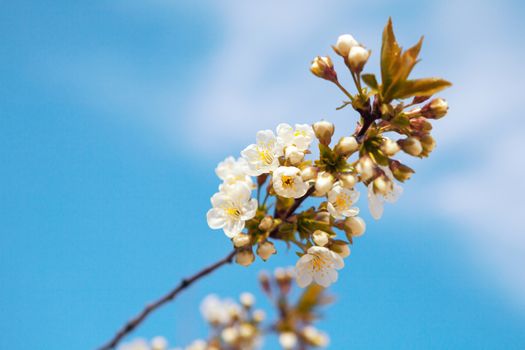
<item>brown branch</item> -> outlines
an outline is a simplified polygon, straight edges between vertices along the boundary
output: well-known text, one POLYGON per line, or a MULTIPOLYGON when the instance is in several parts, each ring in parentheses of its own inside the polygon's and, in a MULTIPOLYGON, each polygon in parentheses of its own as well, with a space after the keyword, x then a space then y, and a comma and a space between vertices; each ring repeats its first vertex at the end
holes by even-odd
POLYGON ((182 279, 178 286, 159 299, 149 304, 139 313, 122 327, 111 340, 98 349, 101 350, 109 350, 115 348, 122 339, 136 328, 140 324, 145 320, 148 315, 163 305, 172 300, 182 291, 201 278, 211 273, 223 265, 231 263, 236 253, 235 249, 227 255, 227 256, 213 264, 203 269, 190 277, 182 279))

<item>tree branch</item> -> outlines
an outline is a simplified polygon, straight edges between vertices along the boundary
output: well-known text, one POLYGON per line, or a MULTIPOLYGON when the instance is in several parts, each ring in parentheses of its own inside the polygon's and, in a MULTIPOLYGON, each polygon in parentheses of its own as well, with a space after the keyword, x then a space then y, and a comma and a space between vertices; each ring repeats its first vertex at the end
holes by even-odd
POLYGON ((146 319, 148 315, 163 305, 172 300, 182 291, 198 280, 214 271, 224 265, 231 263, 236 253, 235 249, 227 255, 227 256, 213 264, 203 269, 190 277, 182 279, 178 286, 159 299, 149 304, 139 313, 125 324, 115 335, 111 340, 98 349, 101 350, 109 350, 115 348, 122 339, 131 332, 146 319))

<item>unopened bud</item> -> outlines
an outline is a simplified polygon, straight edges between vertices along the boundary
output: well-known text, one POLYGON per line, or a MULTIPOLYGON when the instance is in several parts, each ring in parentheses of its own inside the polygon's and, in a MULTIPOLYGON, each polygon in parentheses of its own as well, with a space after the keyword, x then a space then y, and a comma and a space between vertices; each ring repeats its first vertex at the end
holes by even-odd
POLYGON ((263 272, 259 273, 259 281, 261 288, 266 294, 271 295, 271 288, 270 279, 267 273, 266 272, 263 272))
POLYGON ((355 40, 353 36, 349 34, 345 34, 340 36, 339 36, 336 43, 333 47, 335 52, 341 56, 345 57, 344 58, 348 57, 348 55, 352 47, 357 46, 360 44, 355 40))
POLYGON ((337 81, 337 75, 331 60, 329 56, 323 57, 317 56, 311 63, 310 71, 318 77, 331 81, 337 81))
POLYGON ((259 309, 258 309, 253 312, 253 319, 256 323, 260 323, 264 321, 266 317, 266 314, 263 310, 259 309))
POLYGON ((353 47, 352 47, 348 55, 348 61, 351 69, 355 72, 360 72, 363 68, 366 63, 367 62, 370 55, 370 51, 360 46, 355 46, 353 47))
POLYGON ((251 243, 251 239, 249 235, 244 234, 240 234, 236 236, 235 236, 232 240, 235 247, 238 248, 245 246, 251 243))
POLYGON ((236 254, 236 261, 239 265, 243 266, 247 266, 251 265, 254 261, 255 260, 255 256, 251 248, 247 248, 249 249, 243 249, 239 250, 236 254))
POLYGON ((319 196, 323 196, 324 195, 329 191, 330 191, 332 187, 334 182, 334 178, 330 173, 324 172, 319 174, 318 175, 318 176, 315 183, 315 195, 319 196))
POLYGON ((303 336, 307 342, 315 347, 318 347, 323 348, 327 347, 329 343, 329 339, 328 337, 325 333, 318 330, 312 326, 308 325, 303 328, 302 332, 303 336))
POLYGON ((303 181, 308 181, 316 178, 318 171, 318 169, 317 168, 312 166, 308 166, 301 171, 301 176, 303 181))
POLYGON ((430 119, 439 119, 443 117, 447 114, 448 110, 448 104, 444 99, 440 98, 436 98, 431 101, 431 102, 424 106, 422 110, 425 116, 430 119))
POLYGON ((421 142, 423 149, 423 153, 422 151, 421 156, 427 157, 434 149, 436 145, 435 139, 429 134, 426 134, 421 137, 421 142))
POLYGON ((329 241, 329 237, 328 233, 325 232, 320 230, 316 230, 312 235, 312 238, 315 244, 319 246, 323 246, 327 245, 329 241))
POLYGON ((237 339, 239 334, 238 333, 237 329, 233 327, 226 327, 228 328, 224 328, 221 333, 221 337, 224 342, 228 344, 233 344, 237 339))
POLYGON ((257 255, 259 255, 259 257, 265 261, 272 255, 276 253, 276 251, 275 247, 273 243, 268 241, 259 244, 257 248, 257 255))
POLYGON ((356 164, 356 169, 361 176, 362 180, 366 181, 372 178, 375 174, 375 166, 373 162, 369 157, 365 156, 360 158, 357 165, 356 164))
POLYGON ((272 216, 265 216, 261 221, 258 227, 261 231, 266 232, 270 231, 273 227, 273 223, 274 224, 272 216))
POLYGON ((334 149, 334 151, 338 154, 343 156, 346 157, 350 155, 359 149, 360 146, 355 137, 349 136, 345 137, 342 137, 336 145, 334 149))
POLYGON ((242 323, 239 328, 239 334, 241 338, 246 339, 251 339, 255 334, 256 330, 254 326, 248 323, 242 323))
POLYGON ((250 307, 255 303, 255 298, 253 294, 246 292, 245 292, 240 295, 239 299, 242 305, 249 308, 250 307))
POLYGON ((318 221, 328 224, 330 224, 332 215, 327 211, 319 211, 315 216, 315 220, 318 221))
POLYGON ((350 189, 352 189, 355 185, 357 183, 357 179, 355 175, 351 173, 342 173, 338 175, 339 181, 343 188, 350 189))
POLYGON ((363 235, 366 229, 366 224, 364 220, 360 217, 347 217, 344 222, 344 230, 349 240, 352 238, 357 237, 363 235))
POLYGON ((151 350, 166 350, 167 348, 167 341, 164 337, 160 336, 155 336, 151 341, 151 350))
POLYGON ((337 240, 339 241, 335 241, 331 244, 330 249, 341 256, 343 258, 345 258, 349 256, 350 254, 350 249, 347 243, 337 240))
POLYGON ((313 128, 315 135, 318 139, 321 144, 325 145, 329 145, 331 141, 331 138, 334 133, 334 128, 335 130, 334 124, 331 123, 327 121, 322 120, 313 124, 313 128))
POLYGON ((424 117, 419 117, 411 119, 410 120, 410 126, 412 130, 420 134, 425 134, 431 131, 432 129, 432 124, 424 117))
POLYGON ((423 149, 420 140, 414 137, 407 137, 407 138, 403 140, 399 140, 398 142, 401 147, 403 151, 410 155, 415 156, 419 156, 421 153, 423 149))
POLYGON ((373 189, 375 193, 379 193, 385 196, 392 191, 393 187, 393 185, 392 181, 388 179, 385 175, 381 175, 376 178, 373 182, 373 189))
POLYGON ((285 158, 290 161, 291 165, 296 165, 302 162, 304 158, 304 152, 300 150, 295 146, 291 145, 292 146, 287 146, 285 149, 285 158))
POLYGON ((407 166, 395 160, 391 160, 389 163, 389 167, 395 179, 401 182, 403 182, 407 180, 411 177, 414 172, 414 170, 407 166))
POLYGON ((385 155, 390 157, 395 155, 400 149, 400 147, 397 142, 394 141, 388 138, 384 137, 383 142, 381 146, 381 150, 385 155))
POLYGON ((286 350, 290 350, 296 347, 298 340, 297 342, 297 337, 295 333, 291 332, 284 332, 279 335, 279 342, 282 348, 286 350))

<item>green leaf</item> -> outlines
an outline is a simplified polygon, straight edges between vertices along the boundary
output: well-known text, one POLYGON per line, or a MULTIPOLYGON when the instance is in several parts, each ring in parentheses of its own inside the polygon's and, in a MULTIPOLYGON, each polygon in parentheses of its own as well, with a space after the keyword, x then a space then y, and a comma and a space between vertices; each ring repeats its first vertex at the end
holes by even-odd
POLYGON ((396 93, 391 97, 401 99, 410 97, 415 96, 430 96, 452 85, 451 83, 443 79, 439 78, 422 78, 424 79, 408 80, 403 82, 396 93))
POLYGON ((361 77, 365 84, 369 86, 372 89, 377 91, 379 90, 379 86, 376 78, 374 74, 363 74, 361 77))
POLYGON ((384 93, 388 90, 394 81, 395 74, 398 70, 401 50, 397 42, 393 31, 393 27, 391 18, 389 18, 388 22, 384 29, 382 38, 381 57, 381 68, 382 90, 384 93))

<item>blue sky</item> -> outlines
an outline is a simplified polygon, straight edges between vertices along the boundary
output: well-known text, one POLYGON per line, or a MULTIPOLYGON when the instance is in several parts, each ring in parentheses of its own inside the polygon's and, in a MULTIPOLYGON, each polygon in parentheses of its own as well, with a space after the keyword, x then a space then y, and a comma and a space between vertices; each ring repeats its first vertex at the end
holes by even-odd
MULTIPOLYGON (((524 127, 521 122, 524 46, 523 4, 517 1, 390 1, 264 2, 184 2, 130 0, 126 1, 56 2, 20 1, 3 3, 0 21, 0 160, 3 165, 0 175, 0 348, 92 349, 104 341, 146 302, 165 292, 184 275, 226 254, 230 244, 220 232, 208 230, 204 215, 218 183, 213 172, 216 163, 250 143, 258 129, 275 127, 279 122, 312 122, 324 117, 336 123, 340 134, 352 128, 357 116, 334 110, 342 98, 335 89, 307 72, 313 56, 328 53, 338 34, 350 32, 374 52, 369 66, 376 67, 381 29, 391 14, 400 42, 406 47, 424 34, 423 60, 414 74, 443 76, 454 82, 454 87, 443 94, 451 105, 450 114, 434 128, 439 146, 429 159, 409 163, 418 170, 398 204, 387 206, 383 220, 374 223, 366 212, 368 231, 355 245, 339 282, 331 290, 339 302, 327 311, 319 327, 330 332, 333 349, 359 348, 520 349, 525 347, 525 234, 522 222, 524 187, 521 179, 525 164, 520 152, 524 127)), ((209 292, 232 297, 245 290, 256 291, 255 271, 294 263, 292 252, 245 269, 234 265, 213 275, 147 321, 135 334, 146 338, 163 333, 173 345, 184 345, 206 333, 198 311, 199 301, 209 292)))

